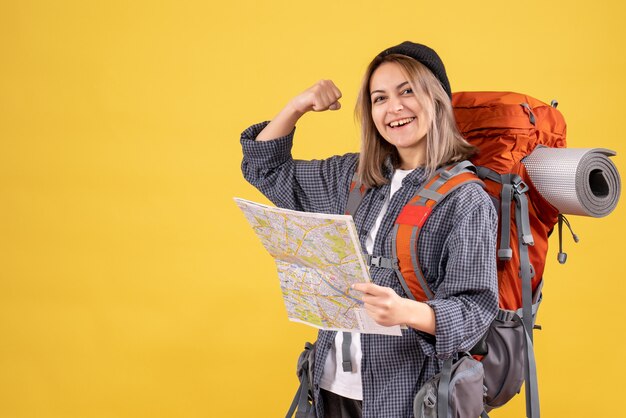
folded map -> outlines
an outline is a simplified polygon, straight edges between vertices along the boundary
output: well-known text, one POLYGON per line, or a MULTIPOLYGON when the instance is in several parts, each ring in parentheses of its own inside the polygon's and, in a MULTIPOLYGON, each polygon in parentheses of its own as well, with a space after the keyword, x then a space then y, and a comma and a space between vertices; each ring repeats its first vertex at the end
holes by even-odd
POLYGON ((273 207, 235 197, 236 202, 266 249, 275 260, 281 288, 289 319, 321 329, 395 335, 401 335, 400 326, 384 327, 373 321, 364 310, 360 293, 351 288, 351 284, 371 281, 365 261, 361 252, 355 225, 351 216, 312 213, 295 211, 273 207))

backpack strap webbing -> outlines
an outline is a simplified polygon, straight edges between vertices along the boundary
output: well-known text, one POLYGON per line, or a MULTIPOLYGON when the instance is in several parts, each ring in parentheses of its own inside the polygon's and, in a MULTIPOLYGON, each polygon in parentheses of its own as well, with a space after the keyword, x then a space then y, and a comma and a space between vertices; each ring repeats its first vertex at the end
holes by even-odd
POLYGON ((315 418, 315 413, 314 406, 310 400, 309 395, 311 388, 311 380, 312 376, 309 375, 314 353, 314 345, 308 342, 305 345, 304 350, 298 359, 297 372, 300 382, 298 389, 287 413, 285 418, 292 418, 295 411, 295 418, 315 418))
POLYGON ((500 240, 498 250, 498 258, 501 260, 510 260, 512 256, 512 250, 510 246, 511 203, 515 199, 519 204, 522 211, 521 236, 522 242, 527 245, 534 245, 534 240, 530 228, 528 213, 528 206, 525 194, 529 189, 527 185, 520 176, 513 174, 500 174, 486 167, 477 167, 478 178, 487 179, 501 184, 502 188, 500 198, 501 203, 500 214, 501 223, 500 240))
MULTIPOLYGON (((517 203, 515 209, 516 222, 518 231, 518 241, 520 257, 520 274, 522 282, 522 322, 526 336, 525 355, 526 353, 525 370, 526 413, 528 418, 540 418, 538 386, 536 367, 534 356, 533 337, 534 318, 533 311, 533 302, 532 279, 534 276, 534 270, 529 257, 528 246, 533 244, 532 234, 529 240, 525 239, 524 234, 528 220, 528 202, 525 192, 529 188, 524 184, 527 188, 523 192, 514 194, 517 203)), ((528 233, 530 233, 528 226, 528 233)))
POLYGON ((351 332, 343 332, 342 353, 342 370, 345 372, 352 372, 352 364, 350 356, 350 348, 352 341, 352 336, 351 332))
POLYGON ((437 417, 449 417, 449 402, 450 386, 452 370, 453 359, 448 357, 444 362, 438 387, 437 400, 437 417))
MULTIPOLYGON (((345 214, 350 215, 354 215, 364 197, 367 190, 366 186, 361 184, 357 173, 355 172, 353 175, 347 202, 345 210, 345 214)), ((342 350, 342 370, 345 372, 352 372, 352 362, 350 356, 350 348, 352 340, 352 336, 350 332, 343 332, 342 350)), ((366 260, 369 264, 370 259, 366 260)))
POLYGON ((346 204, 345 214, 350 215, 354 215, 364 196, 367 190, 366 186, 362 185, 358 177, 357 173, 354 173, 350 187, 350 191, 348 197, 347 206, 346 204))
POLYGON ((506 261, 512 259, 512 250, 510 245, 511 225, 511 203, 515 200, 515 217, 519 255, 522 301, 522 308, 516 312, 521 319, 526 337, 525 352, 525 378, 526 414, 528 418, 540 418, 539 406, 538 385, 533 345, 533 335, 534 319, 538 305, 533 299, 537 299, 540 293, 540 286, 535 293, 537 297, 533 298, 532 280, 535 274, 534 269, 530 261, 528 246, 534 245, 534 240, 530 227, 527 192, 529 188, 520 176, 513 174, 500 174, 485 167, 478 167, 478 174, 480 178, 492 180, 502 185, 500 198, 501 202, 500 215, 500 239, 498 249, 498 259, 506 261))
POLYGON ((425 280, 419 261, 417 251, 420 233, 423 226, 434 208, 455 190, 465 184, 472 183, 484 184, 476 175, 471 164, 467 160, 456 164, 438 169, 430 180, 421 188, 417 191, 407 204, 402 209, 396 220, 392 237, 393 260, 397 260, 396 274, 408 297, 418 301, 427 301, 435 296, 425 280))

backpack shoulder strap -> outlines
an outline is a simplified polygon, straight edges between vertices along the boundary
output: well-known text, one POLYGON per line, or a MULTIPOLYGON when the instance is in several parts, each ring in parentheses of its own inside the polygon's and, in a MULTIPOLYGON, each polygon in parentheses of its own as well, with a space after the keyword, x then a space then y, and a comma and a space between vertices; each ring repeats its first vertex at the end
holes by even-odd
POLYGON ((438 169, 433 176, 423 187, 418 190, 410 200, 402 209, 395 223, 392 243, 393 259, 397 261, 396 274, 407 295, 417 301, 425 301, 433 298, 434 296, 425 279, 418 259, 417 250, 421 230, 434 208, 456 189, 468 183, 478 183, 484 187, 484 183, 477 177, 474 166, 468 161, 464 161, 438 169))
POLYGON ((356 171, 353 176, 352 181, 350 186, 350 190, 346 207, 345 214, 354 215, 364 197, 367 190, 366 186, 361 184, 356 171))
MULTIPOLYGON (((345 214, 354 216, 367 191, 367 187, 361 183, 356 172, 353 175, 350 187, 347 204, 345 210, 345 214)), ((350 332, 343 332, 342 353, 342 368, 344 372, 352 372, 352 362, 350 358, 350 351, 352 336, 350 332)))
MULTIPOLYGON (((456 189, 468 183, 478 183, 484 187, 484 183, 476 176, 476 168, 468 161, 463 161, 438 169, 435 173, 414 195, 402 209, 396 221, 392 235, 392 247, 393 255, 391 260, 380 257, 367 257, 367 264, 385 268, 393 268, 407 295, 415 300, 424 301, 433 298, 434 294, 430 289, 423 275, 417 255, 417 245, 422 227, 425 223, 434 208, 456 189)), ((347 214, 354 215, 366 192, 367 188, 359 182, 356 172, 353 176, 345 212, 347 214)))

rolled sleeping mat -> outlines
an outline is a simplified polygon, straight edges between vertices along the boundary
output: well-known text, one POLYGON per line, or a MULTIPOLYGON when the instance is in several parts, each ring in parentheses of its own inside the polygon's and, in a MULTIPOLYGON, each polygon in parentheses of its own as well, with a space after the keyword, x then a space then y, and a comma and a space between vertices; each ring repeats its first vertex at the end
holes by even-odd
POLYGON ((620 196, 621 186, 620 177, 616 167, 609 158, 617 154, 613 151, 601 148, 587 149, 538 147, 527 157, 523 161, 530 178, 539 193, 562 214, 602 217, 608 215, 616 206, 620 196))

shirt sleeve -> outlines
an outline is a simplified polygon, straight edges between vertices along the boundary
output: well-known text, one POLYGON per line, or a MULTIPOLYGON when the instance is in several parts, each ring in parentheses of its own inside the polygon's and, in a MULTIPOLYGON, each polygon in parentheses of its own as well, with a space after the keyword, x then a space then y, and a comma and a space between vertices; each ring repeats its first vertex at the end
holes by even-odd
POLYGON ((420 338, 420 343, 426 355, 446 359, 458 352, 468 351, 477 343, 487 330, 498 310, 497 270, 496 257, 497 216, 494 207, 485 195, 483 201, 479 201, 467 214, 456 223, 444 244, 445 276, 436 289, 434 298, 426 302, 434 310, 436 323, 435 337, 430 335, 420 338))
POLYGON ((285 136, 267 141, 255 141, 257 136, 269 122, 264 122, 250 127, 243 132, 240 140, 243 152, 242 171, 245 179, 258 189, 277 206, 295 210, 324 213, 338 213, 341 208, 338 198, 347 196, 350 182, 355 171, 358 158, 358 154, 347 154, 343 156, 334 156, 327 159, 306 161, 293 159, 291 152, 295 130, 285 136))

